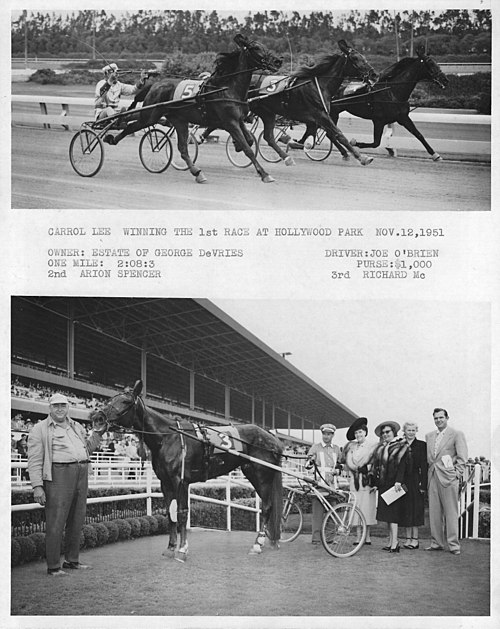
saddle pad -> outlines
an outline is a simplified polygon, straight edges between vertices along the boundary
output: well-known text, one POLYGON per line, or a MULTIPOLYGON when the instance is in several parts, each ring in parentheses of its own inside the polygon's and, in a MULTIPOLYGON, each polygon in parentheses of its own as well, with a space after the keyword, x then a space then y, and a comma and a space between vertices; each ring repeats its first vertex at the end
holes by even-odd
POLYGON ((179 82, 175 89, 173 99, 176 100, 188 98, 195 96, 199 91, 203 81, 191 79, 187 79, 179 82))
POLYGON ((268 75, 262 77, 262 80, 259 86, 259 95, 268 95, 278 93, 283 91, 289 86, 290 82, 290 77, 284 76, 266 76, 268 75))
POLYGON ((223 450, 233 449, 239 452, 243 451, 242 442, 240 438, 238 429, 232 426, 223 426, 216 428, 210 428, 207 432, 207 436, 209 443, 218 449, 223 450))

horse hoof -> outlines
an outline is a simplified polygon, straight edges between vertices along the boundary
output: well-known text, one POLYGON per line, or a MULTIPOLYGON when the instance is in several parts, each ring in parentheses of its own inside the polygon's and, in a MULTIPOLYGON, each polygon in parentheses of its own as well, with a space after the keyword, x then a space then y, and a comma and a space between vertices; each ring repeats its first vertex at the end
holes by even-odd
POLYGON ((275 181, 275 180, 272 176, 268 175, 267 175, 261 179, 265 183, 271 183, 275 181))
POLYGON ((287 156, 284 160, 285 165, 287 166, 291 166, 295 165, 295 161, 294 161, 293 157, 289 156, 287 156))
POLYGON ((202 184, 207 182, 207 178, 206 177, 202 171, 200 171, 196 177, 196 182, 202 184))
POLYGON ((174 559, 179 562, 184 563, 185 563, 187 557, 187 553, 183 551, 175 551, 174 555, 174 559))
POLYGON ((357 142, 355 138, 351 139, 350 142, 351 146, 356 146, 357 144, 357 142))
POLYGON ((342 160, 345 161, 350 161, 350 156, 347 152, 345 155, 342 155, 342 160))
POLYGON ((440 155, 436 153, 435 152, 432 156, 432 160, 435 162, 440 161, 442 161, 442 159, 440 155))
POLYGON ((262 547, 258 544, 254 544, 249 552, 249 555, 257 555, 262 553, 262 547))
POLYGON ((373 157, 369 157, 365 156, 361 158, 360 162, 362 166, 368 165, 373 162, 373 157))
POLYGON ((390 157, 397 157, 397 153, 396 149, 391 149, 393 148, 386 147, 386 149, 390 157))

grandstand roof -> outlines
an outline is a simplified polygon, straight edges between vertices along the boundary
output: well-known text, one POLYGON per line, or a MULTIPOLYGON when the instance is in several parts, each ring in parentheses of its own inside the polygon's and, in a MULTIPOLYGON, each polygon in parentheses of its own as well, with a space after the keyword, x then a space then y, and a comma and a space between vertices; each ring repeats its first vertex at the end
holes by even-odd
MULTIPOLYGON (((242 392, 262 399, 307 421, 305 428, 318 428, 324 421, 331 421, 339 427, 345 427, 351 424, 356 415, 321 387, 211 302, 204 299, 195 299, 64 297, 24 297, 16 298, 67 319, 73 319, 79 326, 84 326, 136 349, 144 351, 242 392)), ((113 356, 103 357, 97 341, 95 349, 97 360, 113 360, 113 356)), ((50 343, 50 330, 37 342, 50 343)), ((295 420, 290 427, 300 428, 295 420)))

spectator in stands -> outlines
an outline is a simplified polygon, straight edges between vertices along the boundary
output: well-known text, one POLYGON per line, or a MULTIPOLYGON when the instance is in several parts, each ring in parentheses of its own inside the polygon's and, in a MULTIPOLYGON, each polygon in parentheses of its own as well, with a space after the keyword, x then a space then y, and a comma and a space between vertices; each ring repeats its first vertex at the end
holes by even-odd
POLYGON ((95 419, 93 435, 88 440, 83 426, 68 417, 69 404, 65 395, 55 394, 49 399, 49 414, 47 418, 37 423, 28 437, 28 469, 34 493, 34 500, 45 507, 46 527, 46 558, 48 576, 64 576, 68 573, 63 569, 85 569, 90 567, 79 562, 80 536, 85 519, 88 482, 88 465, 90 455, 99 444, 106 427, 104 420, 95 419), (65 561, 61 570, 61 548, 63 533, 65 533, 65 561))
POLYGON ((115 443, 112 439, 108 442, 107 447, 110 454, 115 454, 115 443))
MULTIPOLYGON (((314 469, 318 480, 334 487, 336 486, 336 476, 340 474, 339 462, 340 456, 340 447, 331 443, 337 428, 332 424, 323 424, 320 428, 322 436, 322 442, 312 445, 308 453, 306 467, 308 469, 314 469)), ((323 506, 317 498, 313 496, 312 501, 312 544, 317 545, 321 543, 320 532, 324 514, 323 506)))
POLYGON ((28 449, 27 440, 27 435, 23 434, 20 439, 17 443, 17 451, 23 459, 27 458, 28 449))
MULTIPOLYGON (((139 459, 137 452, 137 448, 133 442, 127 440, 125 443, 125 454, 126 460, 130 461, 134 461, 139 459)), ((128 478, 135 478, 135 470, 134 466, 129 468, 128 478)))
POLYGON ((12 432, 11 435, 11 455, 13 454, 17 454, 17 441, 14 434, 12 432))

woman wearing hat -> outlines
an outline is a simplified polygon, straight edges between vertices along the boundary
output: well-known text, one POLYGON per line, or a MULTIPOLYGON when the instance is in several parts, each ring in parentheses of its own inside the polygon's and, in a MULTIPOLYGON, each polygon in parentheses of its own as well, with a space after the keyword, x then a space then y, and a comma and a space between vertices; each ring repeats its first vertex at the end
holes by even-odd
POLYGON ((407 464, 408 442, 404 439, 396 436, 400 429, 399 423, 392 421, 384 421, 375 428, 375 434, 382 439, 374 451, 372 462, 372 468, 371 473, 373 482, 378 489, 379 493, 376 517, 378 521, 387 522, 389 537, 389 543, 383 549, 393 553, 399 553, 398 530, 398 524, 403 524, 403 512, 401 498, 388 505, 382 497, 382 494, 393 486, 397 492, 401 492, 407 464))
POLYGON ((407 493, 402 500, 403 510, 403 524, 406 528, 406 541, 403 548, 415 549, 419 548, 419 540, 418 527, 424 525, 424 494, 427 489, 427 475, 428 467, 426 442, 417 439, 418 425, 414 422, 406 421, 403 426, 403 433, 408 445, 408 462, 404 481, 407 488, 407 493))
MULTIPOLYGON (((349 472, 350 482, 350 491, 356 495, 356 504, 365 517, 367 528, 365 544, 371 545, 370 532, 370 526, 376 524, 376 490, 370 485, 368 473, 372 456, 377 444, 367 440, 367 418, 362 417, 355 420, 347 432, 347 438, 349 442, 344 449, 343 459, 349 472)), ((358 541, 361 536, 361 526, 358 526, 358 541)))

